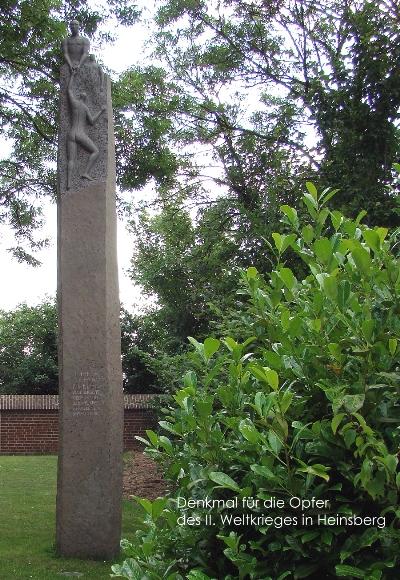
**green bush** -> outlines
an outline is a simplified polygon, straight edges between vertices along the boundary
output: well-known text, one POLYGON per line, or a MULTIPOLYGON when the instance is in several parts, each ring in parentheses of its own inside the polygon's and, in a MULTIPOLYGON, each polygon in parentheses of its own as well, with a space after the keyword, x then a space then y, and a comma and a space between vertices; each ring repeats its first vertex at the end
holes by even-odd
POLYGON ((231 579, 336 578, 398 578, 399 558, 398 491, 400 484, 398 466, 400 409, 399 404, 400 267, 396 252, 396 232, 390 235, 386 228, 371 229, 361 224, 362 214, 353 222, 325 205, 335 192, 326 190, 319 195, 312 183, 308 183, 304 201, 308 223, 301 224, 296 209, 282 205, 284 233, 274 233, 271 248, 276 256, 276 266, 265 281, 252 266, 244 273, 242 293, 249 295, 248 304, 229 322, 245 340, 207 338, 202 344, 190 338, 200 365, 185 375, 183 388, 174 395, 174 401, 160 425, 167 436, 148 431, 147 452, 162 464, 173 490, 168 497, 153 501, 139 500, 147 516, 135 543, 123 542, 128 558, 122 566, 113 566, 114 577, 179 580, 231 579), (198 500, 238 500, 238 506, 180 509, 177 497, 198 500), (329 501, 327 507, 303 511, 314 522, 304 526, 301 511, 288 503, 293 499, 329 501), (309 274, 300 281, 285 263, 286 255, 293 261, 293 252, 305 263, 309 274), (244 514, 272 516, 272 521, 246 524, 239 518, 244 514), (263 508, 272 499, 285 501, 285 509, 263 508), (259 507, 241 507, 244 497, 258 498, 259 507), (318 525, 318 517, 335 517, 334 525, 318 525), (191 525, 178 525, 183 514, 194 518, 191 525), (237 526, 227 521, 226 515, 239 517, 237 526), (364 518, 365 525, 353 525, 355 517, 364 518), (205 515, 210 514, 215 525, 206 525, 205 515), (293 520, 280 525, 282 515, 293 520))

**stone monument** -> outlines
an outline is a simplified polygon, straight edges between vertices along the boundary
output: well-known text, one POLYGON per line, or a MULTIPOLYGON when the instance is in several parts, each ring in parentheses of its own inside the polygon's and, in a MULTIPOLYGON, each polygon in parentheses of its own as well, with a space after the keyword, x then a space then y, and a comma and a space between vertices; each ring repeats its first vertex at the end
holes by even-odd
POLYGON ((60 431, 60 447, 58 468, 56 541, 58 552, 64 556, 110 560, 118 554, 121 531, 123 399, 120 343, 119 302, 116 244, 115 157, 110 81, 89 53, 89 41, 80 35, 78 21, 72 21, 71 35, 62 42, 66 63, 61 67, 60 116, 58 160, 58 299, 59 321, 60 431))

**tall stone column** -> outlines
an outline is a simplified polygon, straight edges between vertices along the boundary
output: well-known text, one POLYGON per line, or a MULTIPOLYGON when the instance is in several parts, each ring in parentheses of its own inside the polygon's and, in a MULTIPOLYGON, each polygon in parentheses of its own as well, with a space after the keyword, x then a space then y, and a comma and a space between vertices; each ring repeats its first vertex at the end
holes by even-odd
POLYGON ((111 559, 118 553, 121 531, 122 465, 123 402, 120 342, 119 300, 116 244, 115 157, 110 81, 88 53, 88 41, 80 36, 72 23, 73 34, 65 42, 64 51, 67 63, 61 69, 60 114, 58 165, 58 294, 59 330, 60 420, 60 446, 58 470, 56 541, 58 552, 65 556, 99 559, 111 559))

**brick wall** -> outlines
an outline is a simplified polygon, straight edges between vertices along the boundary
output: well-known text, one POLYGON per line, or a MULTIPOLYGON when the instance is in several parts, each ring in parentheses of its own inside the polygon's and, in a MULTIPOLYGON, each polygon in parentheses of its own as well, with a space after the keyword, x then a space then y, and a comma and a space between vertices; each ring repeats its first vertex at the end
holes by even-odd
MULTIPOLYGON (((20 395, 0 395, 0 455, 11 454, 56 454, 58 450, 58 396, 20 395)), ((125 395, 124 426, 124 449, 129 450, 138 446, 135 435, 143 436, 146 429, 153 428, 156 422, 155 417, 150 407, 150 401, 153 395, 140 395, 125 395)))

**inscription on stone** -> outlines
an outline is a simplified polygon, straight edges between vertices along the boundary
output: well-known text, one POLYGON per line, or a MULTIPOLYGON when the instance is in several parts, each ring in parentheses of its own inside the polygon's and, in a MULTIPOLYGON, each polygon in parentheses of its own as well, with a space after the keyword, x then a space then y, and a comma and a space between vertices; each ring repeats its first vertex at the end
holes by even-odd
POLYGON ((101 384, 101 377, 94 371, 82 371, 73 386, 72 397, 72 413, 74 417, 83 416, 97 416, 99 413, 99 409, 102 401, 104 390, 103 386, 101 384))

